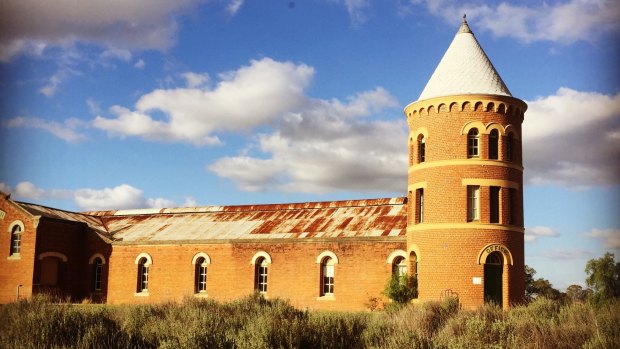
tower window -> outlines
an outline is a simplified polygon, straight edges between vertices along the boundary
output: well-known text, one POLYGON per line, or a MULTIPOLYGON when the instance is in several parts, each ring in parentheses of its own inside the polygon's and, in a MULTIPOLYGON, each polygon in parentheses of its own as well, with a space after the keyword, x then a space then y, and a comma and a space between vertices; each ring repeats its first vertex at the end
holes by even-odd
POLYGON ((420 135, 418 139, 418 162, 421 163, 425 162, 425 137, 422 135, 420 135))
POLYGON ((495 186, 491 186, 490 189, 490 223, 499 223, 500 219, 500 212, 499 214, 500 208, 500 187, 495 186))
POLYGON ((479 134, 478 129, 474 128, 469 131, 468 136, 468 158, 480 157, 479 156, 479 134))
POLYGON ((499 135, 497 130, 493 130, 490 132, 489 139, 488 148, 489 155, 489 159, 497 160, 498 158, 498 143, 499 135))
POLYGON ((321 296, 331 296, 334 294, 335 268, 334 269, 335 264, 333 258, 327 257, 322 260, 321 266, 321 296))
POLYGON ((467 186, 467 214, 468 212, 467 221, 474 221, 479 220, 479 186, 467 186))
POLYGON ((207 269, 208 263, 204 257, 201 257, 196 260, 195 269, 195 293, 202 293, 206 292, 207 288, 207 269))
POLYGON ((16 254, 20 254, 21 249, 21 245, 22 229, 20 225, 17 224, 12 228, 11 233, 11 249, 10 254, 12 255, 16 254))
POLYGON ((414 159, 414 143, 412 138, 410 138, 409 143, 409 164, 410 166, 413 165, 414 159))
POLYGON ((416 223, 422 223, 423 221, 424 201, 424 190, 420 188, 416 190, 417 203, 416 208, 416 223))
POLYGON ((255 271, 255 290, 263 294, 267 292, 268 270, 268 262, 266 258, 260 257, 256 264, 255 271))

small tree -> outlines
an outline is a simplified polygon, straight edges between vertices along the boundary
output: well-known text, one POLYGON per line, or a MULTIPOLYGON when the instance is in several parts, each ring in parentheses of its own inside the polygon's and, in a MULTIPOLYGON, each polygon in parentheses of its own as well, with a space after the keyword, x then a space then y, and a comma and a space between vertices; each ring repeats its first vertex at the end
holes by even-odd
POLYGON ((536 293, 536 288, 534 284, 535 280, 534 279, 534 275, 536 274, 536 270, 533 268, 525 264, 525 298, 528 302, 533 300, 536 293))
POLYGON ((589 289, 583 289, 580 285, 576 285, 575 284, 568 286, 566 290, 566 295, 572 302, 581 301, 579 302, 586 300, 588 297, 592 292, 592 290, 588 288, 589 289))
POLYGON ((593 288, 594 292, 594 300, 599 301, 606 300, 615 297, 620 297, 620 263, 615 263, 614 258, 614 254, 607 252, 604 256, 598 259, 593 259, 588 261, 585 268, 585 271, 587 275, 586 282, 587 285, 593 288))
POLYGON ((399 276, 397 275, 393 275, 388 283, 384 292, 385 295, 393 301, 400 304, 406 304, 412 299, 417 297, 417 280, 415 276, 403 275, 399 276))

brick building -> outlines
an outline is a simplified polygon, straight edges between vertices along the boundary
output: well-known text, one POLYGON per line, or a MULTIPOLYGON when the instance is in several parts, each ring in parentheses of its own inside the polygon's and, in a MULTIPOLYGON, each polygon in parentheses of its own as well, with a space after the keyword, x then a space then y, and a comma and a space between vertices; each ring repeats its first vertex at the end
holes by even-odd
POLYGON ((523 169, 521 155, 521 125, 527 104, 512 96, 464 20, 458 32, 418 100, 405 107, 409 130, 408 197, 311 203, 107 211, 76 213, 13 200, 3 192, 0 198, 0 304, 37 293, 50 292, 77 301, 88 299, 99 302, 120 303, 158 302, 193 297, 228 300, 259 292, 268 297, 289 299, 296 307, 313 309, 357 310, 366 308, 371 297, 379 297, 392 274, 405 272, 418 277, 419 301, 439 299, 446 296, 457 296, 464 307, 473 308, 487 302, 495 302, 507 307, 522 301, 524 289, 523 169))

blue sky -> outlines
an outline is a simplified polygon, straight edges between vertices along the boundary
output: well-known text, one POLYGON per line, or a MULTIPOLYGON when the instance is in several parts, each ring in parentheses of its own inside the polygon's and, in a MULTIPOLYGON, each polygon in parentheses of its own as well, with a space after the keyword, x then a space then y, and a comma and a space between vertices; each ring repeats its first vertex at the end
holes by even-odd
POLYGON ((610 250, 620 257, 620 4, 616 1, 593 0, 535 1, 316 0, 292 1, 197 0, 82 1, 4 0, 0 8, 0 188, 16 199, 71 210, 83 210, 289 202, 403 196, 406 189, 407 130, 402 108, 417 99, 459 27, 464 12, 473 31, 513 95, 529 103, 523 128, 525 179, 526 262, 559 288, 584 283, 584 263, 610 250))

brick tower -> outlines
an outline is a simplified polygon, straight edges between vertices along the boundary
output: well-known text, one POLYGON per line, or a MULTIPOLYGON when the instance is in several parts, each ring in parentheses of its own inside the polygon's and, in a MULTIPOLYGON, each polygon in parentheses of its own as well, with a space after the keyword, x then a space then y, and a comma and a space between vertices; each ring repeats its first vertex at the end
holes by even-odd
POLYGON ((523 301, 524 290, 523 168, 522 164, 521 129, 526 103, 512 96, 473 34, 464 17, 461 26, 418 100, 406 106, 404 110, 409 126, 408 212, 407 242, 410 271, 418 277, 419 300, 435 300, 455 294, 465 308, 474 308, 491 301, 505 308, 523 301))

